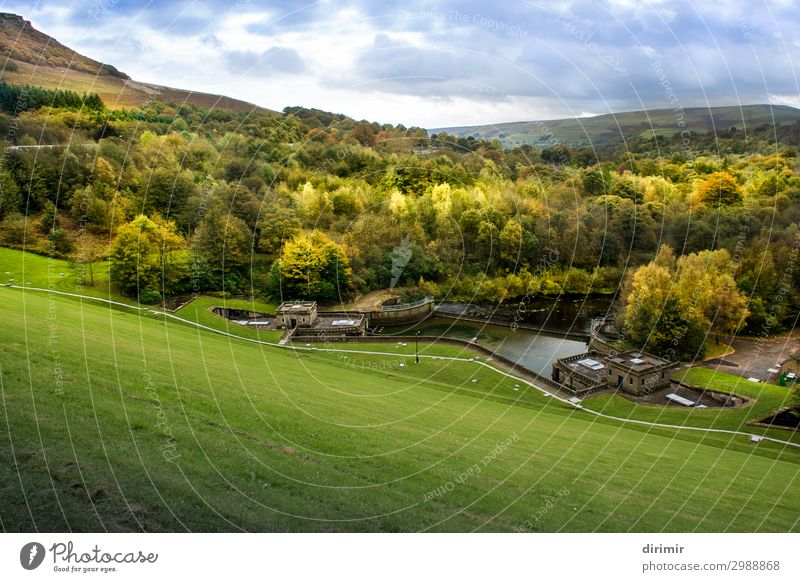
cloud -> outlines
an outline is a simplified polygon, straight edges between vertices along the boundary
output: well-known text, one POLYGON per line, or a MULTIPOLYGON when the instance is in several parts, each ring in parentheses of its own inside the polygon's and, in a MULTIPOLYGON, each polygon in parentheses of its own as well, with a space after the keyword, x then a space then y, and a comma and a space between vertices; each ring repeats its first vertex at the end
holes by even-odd
POLYGON ((800 62, 800 32, 796 27, 796 4, 787 0, 718 0, 709 4, 685 0, 582 0, 502 2, 479 0, 319 0, 236 0, 178 0, 169 3, 129 0, 77 0, 71 3, 43 0, 33 6, 19 1, 4 2, 4 9, 24 14, 36 27, 88 56, 116 66, 138 80, 226 94, 279 110, 292 103, 342 112, 352 116, 404 124, 438 126, 574 115, 584 111, 601 113, 650 107, 712 105, 777 101, 795 102, 800 89, 795 63, 800 62), (281 84, 267 84, 274 76, 281 76, 281 84))
POLYGON ((306 71, 307 67, 303 59, 295 49, 273 46, 260 53, 244 51, 229 51, 224 54, 224 61, 230 72, 245 76, 252 75, 266 77, 283 74, 288 75, 297 75, 306 71))

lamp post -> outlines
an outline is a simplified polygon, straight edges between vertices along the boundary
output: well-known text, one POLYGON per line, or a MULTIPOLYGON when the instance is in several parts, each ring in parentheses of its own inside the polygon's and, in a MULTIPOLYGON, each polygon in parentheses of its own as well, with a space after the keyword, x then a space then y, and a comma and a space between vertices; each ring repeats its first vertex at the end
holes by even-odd
POLYGON ((419 358, 418 341, 420 330, 417 330, 415 336, 415 358, 417 365, 419 362, 419 358))

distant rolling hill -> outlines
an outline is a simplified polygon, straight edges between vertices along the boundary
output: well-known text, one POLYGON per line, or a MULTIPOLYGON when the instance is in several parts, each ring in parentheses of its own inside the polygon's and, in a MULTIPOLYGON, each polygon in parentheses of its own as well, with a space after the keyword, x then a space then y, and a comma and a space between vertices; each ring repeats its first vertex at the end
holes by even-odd
POLYGON ((100 95, 107 107, 114 108, 137 106, 151 99, 179 103, 189 102, 205 107, 244 111, 264 109, 250 103, 224 96, 190 91, 134 81, 126 74, 109 65, 97 62, 76 52, 49 36, 33 28, 32 24, 19 15, 0 12, 0 77, 8 83, 27 84, 49 88, 67 89, 79 92, 93 92, 100 95))
POLYGON ((428 130, 430 135, 444 132, 457 137, 470 137, 489 139, 498 138, 507 146, 527 145, 551 146, 557 143, 574 146, 600 145, 622 137, 626 139, 655 134, 668 136, 686 130, 701 132, 726 130, 732 127, 749 128, 764 124, 790 124, 800 120, 800 109, 788 106, 759 104, 754 105, 683 109, 681 118, 675 109, 659 109, 599 115, 591 117, 550 120, 512 122, 489 125, 440 128, 428 130), (680 118, 685 122, 685 127, 679 126, 680 118))

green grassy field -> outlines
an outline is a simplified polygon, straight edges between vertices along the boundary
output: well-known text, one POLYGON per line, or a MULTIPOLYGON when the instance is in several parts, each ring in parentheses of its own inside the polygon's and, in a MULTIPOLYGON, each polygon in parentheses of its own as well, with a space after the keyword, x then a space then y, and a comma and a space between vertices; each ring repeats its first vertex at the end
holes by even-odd
POLYGON ((93 265, 94 285, 82 284, 76 268, 67 261, 38 255, 17 250, 0 247, 0 284, 5 284, 12 280, 14 285, 41 288, 95 297, 105 298, 135 304, 134 300, 123 298, 109 280, 109 268, 107 260, 93 265))
POLYGON ((474 362, 424 359, 418 366, 406 355, 376 356, 343 352, 296 352, 219 335, 164 318, 2 287, 0 293, 4 324, 0 329, 0 457, 0 526, 5 530, 217 531, 222 530, 283 531, 509 531, 798 531, 800 510, 800 451, 774 443, 751 444, 746 437, 661 429, 601 419, 542 395, 474 362))
MULTIPOLYGON (((16 286, 45 289, 116 301, 138 307, 139 303, 120 294, 118 288, 109 281, 109 265, 107 261, 98 262, 94 266, 94 285, 82 284, 75 266, 64 260, 47 257, 12 249, 0 248, 0 285, 13 281, 16 286)), ((176 316, 223 331, 247 337, 269 341, 278 341, 280 333, 274 332, 261 332, 231 323, 213 313, 212 308, 222 306, 274 313, 276 305, 255 300, 221 298, 208 296, 200 296, 175 311, 176 316)), ((158 309, 157 305, 144 307, 158 309)))

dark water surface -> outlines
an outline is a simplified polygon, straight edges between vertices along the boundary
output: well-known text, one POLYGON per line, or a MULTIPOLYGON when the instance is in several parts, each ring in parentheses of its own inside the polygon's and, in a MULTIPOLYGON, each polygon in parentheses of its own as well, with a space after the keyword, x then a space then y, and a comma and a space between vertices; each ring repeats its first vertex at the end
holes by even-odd
POLYGON ((460 320, 444 317, 434 316, 421 323, 414 325, 384 327, 379 335, 413 335, 418 329, 423 335, 455 338, 469 340, 477 338, 477 343, 533 371, 549 377, 554 360, 587 351, 586 342, 560 338, 556 332, 579 331, 588 331, 592 319, 606 315, 611 303, 611 297, 586 297, 553 299, 536 299, 525 305, 524 312, 517 304, 498 306, 475 305, 449 302, 438 304, 437 311, 483 319, 487 323, 460 320), (519 328, 513 329, 506 324, 516 319, 520 323, 545 327, 555 333, 545 333, 519 328))

